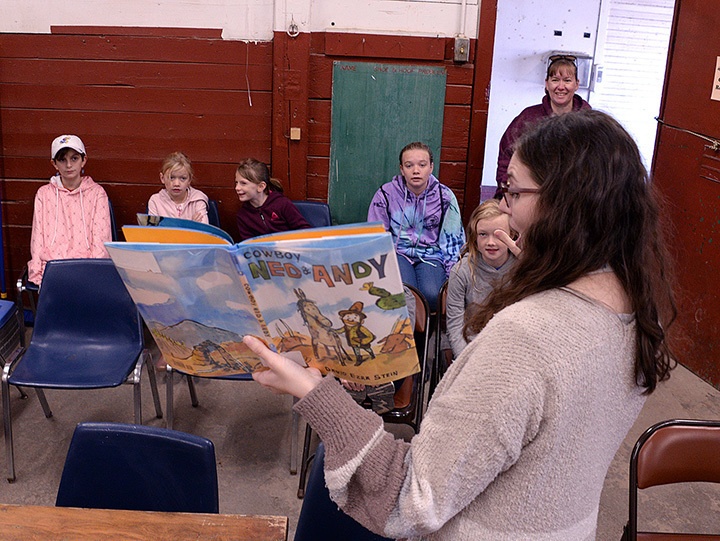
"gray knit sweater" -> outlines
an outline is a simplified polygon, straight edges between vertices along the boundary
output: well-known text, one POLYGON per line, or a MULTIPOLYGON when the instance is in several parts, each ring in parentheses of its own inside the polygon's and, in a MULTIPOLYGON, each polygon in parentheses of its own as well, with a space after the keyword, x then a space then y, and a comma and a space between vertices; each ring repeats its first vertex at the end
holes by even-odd
POLYGON ((633 363, 636 334, 633 317, 615 315, 605 307, 565 288, 533 295, 499 312, 448 370, 433 396, 419 433, 407 444, 384 431, 381 418, 357 405, 333 378, 327 378, 295 406, 326 444, 325 476, 332 497, 345 511, 372 530, 388 537, 435 540, 552 541, 588 541, 594 539, 601 490, 610 462, 639 413, 645 398, 634 382, 633 363))
POLYGON ((479 256, 474 267, 474 281, 471 272, 471 266, 469 255, 465 254, 461 260, 451 269, 448 284, 446 306, 446 328, 455 359, 456 359, 466 346, 467 342, 463 336, 463 328, 465 321, 466 308, 481 304, 492 290, 495 284, 505 273, 511 269, 517 259, 511 253, 508 260, 498 270, 487 263, 479 256))

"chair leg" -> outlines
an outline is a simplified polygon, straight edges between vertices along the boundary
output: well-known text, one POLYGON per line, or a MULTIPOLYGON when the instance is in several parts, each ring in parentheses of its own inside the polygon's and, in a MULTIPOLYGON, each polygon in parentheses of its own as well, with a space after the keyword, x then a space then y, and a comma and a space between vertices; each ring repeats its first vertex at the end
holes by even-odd
POLYGON ((194 382, 193 376, 187 374, 186 377, 189 391, 191 399, 191 403, 192 407, 198 407, 199 403, 197 396, 196 389, 194 382))
POLYGON ((141 388, 141 381, 138 373, 138 376, 136 380, 133 384, 134 404, 134 423, 138 425, 142 425, 142 411, 141 388))
POLYGON ((51 418, 53 415, 48 402, 45 396, 43 389, 36 387, 35 390, 38 399, 40 403, 46 418, 51 418))
POLYGON ((163 414, 157 384, 156 371, 151 353, 147 350, 145 350, 146 356, 146 365, 152 393, 157 419, 162 418, 163 414))
POLYGON ((169 429, 173 429, 174 415, 173 381, 173 370, 170 365, 166 365, 166 427, 169 429))
POLYGON ((299 482, 297 496, 300 500, 304 498, 307 476, 309 469, 309 464, 314 455, 310 457, 310 447, 312 435, 312 429, 309 424, 306 424, 302 458, 300 467, 301 467, 299 478, 299 482))
POLYGON ((8 378, 9 376, 9 367, 5 367, 2 376, 2 396, 3 408, 4 430, 8 468, 8 475, 7 480, 11 483, 15 481, 15 473, 14 456, 11 419, 10 403, 8 378))

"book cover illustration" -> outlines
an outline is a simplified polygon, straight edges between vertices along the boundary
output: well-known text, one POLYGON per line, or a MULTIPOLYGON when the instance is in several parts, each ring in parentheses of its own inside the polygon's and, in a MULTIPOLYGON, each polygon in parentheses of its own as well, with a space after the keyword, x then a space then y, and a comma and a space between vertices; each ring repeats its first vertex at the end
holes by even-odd
POLYGON ((227 375, 255 371, 262 364, 241 342, 246 333, 262 338, 282 353, 343 378, 370 384, 396 380, 419 371, 419 364, 392 241, 387 233, 345 235, 346 229, 338 236, 305 238, 290 234, 290 240, 273 241, 273 235, 232 246, 108 243, 108 250, 165 359, 173 367, 196 375, 227 375))

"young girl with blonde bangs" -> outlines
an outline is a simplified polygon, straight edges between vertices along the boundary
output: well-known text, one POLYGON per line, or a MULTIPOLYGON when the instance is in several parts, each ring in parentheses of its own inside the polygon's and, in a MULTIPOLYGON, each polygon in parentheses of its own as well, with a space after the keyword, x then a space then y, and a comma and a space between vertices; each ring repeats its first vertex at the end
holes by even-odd
POLYGON ((510 227, 508 215, 500 211, 498 200, 490 199, 480 204, 473 212, 466 230, 467 240, 461 251, 460 260, 451 270, 448 282, 446 309, 447 330, 454 356, 458 356, 468 343, 463 334, 463 328, 466 322, 492 290, 493 286, 499 281, 514 264, 515 257, 498 237, 496 231, 501 230, 513 238, 514 234, 510 227))
POLYGON ((165 158, 160 171, 160 179, 165 187, 157 193, 152 195, 148 203, 148 215, 179 218, 205 223, 209 223, 208 216, 208 197, 201 191, 196 189, 191 186, 194 176, 192 165, 188 157, 183 152, 174 152, 165 158))

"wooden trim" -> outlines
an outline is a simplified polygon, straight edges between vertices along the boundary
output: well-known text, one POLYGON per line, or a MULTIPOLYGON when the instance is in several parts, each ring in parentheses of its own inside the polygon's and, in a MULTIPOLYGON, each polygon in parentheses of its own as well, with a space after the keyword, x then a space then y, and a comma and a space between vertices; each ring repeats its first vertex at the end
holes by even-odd
POLYGON ((347 56, 380 59, 393 59, 435 61, 442 61, 445 57, 446 38, 415 37, 411 36, 379 35, 339 33, 325 33, 325 54, 329 56, 347 56), (398 39, 402 39, 402 44, 399 43, 398 39))
POLYGON ((185 28, 163 27, 135 27, 113 26, 72 26, 58 25, 50 27, 51 34, 88 35, 140 36, 181 37, 187 37, 207 39, 222 39, 222 29, 218 28, 185 28))
POLYGON ((497 0, 483 0, 481 4, 479 28, 475 56, 475 66, 469 136, 469 142, 466 175, 465 190, 462 212, 464 222, 467 223, 474 208, 479 204, 481 196, 481 187, 487 129, 490 87, 497 13, 497 0))
POLYGON ((293 200, 302 200, 307 198, 307 161, 309 141, 308 107, 309 103, 310 34, 302 33, 295 37, 288 36, 286 32, 275 32, 273 43, 273 107, 271 151, 272 157, 271 170, 273 176, 283 181, 285 194, 293 200), (292 127, 300 130, 300 140, 290 140, 292 127))

